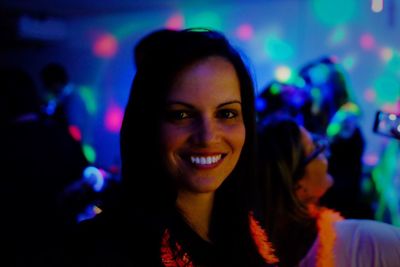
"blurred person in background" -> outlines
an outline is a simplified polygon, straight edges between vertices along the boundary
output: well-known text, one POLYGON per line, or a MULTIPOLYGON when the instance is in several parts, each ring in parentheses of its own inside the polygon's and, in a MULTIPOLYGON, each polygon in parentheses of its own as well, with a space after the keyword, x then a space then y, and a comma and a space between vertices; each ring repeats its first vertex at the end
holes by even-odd
POLYGON ((1 144, 2 151, 0 163, 2 172, 0 191, 0 202, 2 206, 1 240, 4 250, 0 261, 8 264, 2 266, 54 266, 57 259, 61 240, 66 229, 76 222, 74 215, 70 212, 70 208, 64 201, 64 191, 67 186, 81 178, 83 170, 87 164, 79 143, 72 138, 66 128, 57 121, 42 116, 40 108, 40 100, 36 86, 31 76, 21 68, 11 67, 0 69, 1 102, 1 144))
POLYGON ((393 267, 398 266, 400 259, 400 228, 381 222, 370 220, 345 219, 336 211, 321 205, 320 199, 332 185, 333 181, 328 172, 328 161, 325 154, 327 147, 325 142, 298 124, 294 119, 287 116, 271 116, 259 123, 258 134, 258 159, 260 186, 265 192, 265 208, 266 228, 276 249, 276 253, 280 260, 280 266, 314 266, 393 267))

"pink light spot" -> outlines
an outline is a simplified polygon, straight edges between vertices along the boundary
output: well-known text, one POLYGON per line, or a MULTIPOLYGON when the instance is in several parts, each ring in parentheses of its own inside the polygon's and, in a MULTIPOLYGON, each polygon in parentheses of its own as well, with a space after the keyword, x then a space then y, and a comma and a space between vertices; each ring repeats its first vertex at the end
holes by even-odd
POLYGON ((101 35, 97 38, 96 39, 93 46, 93 53, 97 56, 103 58, 112 58, 116 53, 118 49, 118 43, 114 36, 110 34, 106 33, 101 35))
POLYGON ((385 61, 383 62, 387 62, 392 59, 393 55, 393 50, 390 48, 382 48, 379 53, 380 53, 380 57, 385 61))
POLYGON ((332 55, 328 57, 332 60, 333 63, 338 63, 339 61, 339 59, 337 55, 332 55))
POLYGON ((73 125, 69 125, 68 128, 69 132, 73 139, 77 141, 81 141, 81 137, 82 138, 80 129, 77 126, 73 125))
POLYGON ((374 90, 371 88, 367 88, 369 89, 366 89, 364 93, 364 97, 367 102, 374 102, 376 98, 376 94, 374 90))
POLYGON ((169 29, 176 30, 182 29, 184 25, 184 17, 180 14, 175 14, 169 18, 166 23, 165 27, 169 29))
POLYGON ((369 154, 368 154, 363 157, 363 161, 366 165, 371 166, 375 166, 378 162, 379 158, 378 157, 375 153, 371 153, 369 154))
POLYGON ((109 131, 114 133, 118 133, 121 127, 122 123, 123 115, 123 111, 119 106, 113 105, 106 110, 105 121, 105 128, 109 131))
POLYGON ((360 39, 360 43, 361 47, 365 50, 369 50, 373 49, 375 45, 375 41, 374 37, 370 34, 366 33, 367 34, 363 34, 360 39))
POLYGON ((397 103, 391 104, 392 103, 387 103, 382 106, 382 110, 389 113, 398 113, 398 105, 397 103))
POLYGON ((243 24, 239 26, 236 31, 236 35, 239 39, 244 40, 249 40, 253 37, 254 33, 253 28, 250 24, 243 24))

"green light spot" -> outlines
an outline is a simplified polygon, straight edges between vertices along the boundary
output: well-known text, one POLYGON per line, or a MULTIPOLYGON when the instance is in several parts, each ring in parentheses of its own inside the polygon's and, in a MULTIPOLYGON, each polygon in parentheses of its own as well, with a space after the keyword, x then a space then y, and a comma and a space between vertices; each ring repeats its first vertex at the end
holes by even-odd
POLYGON ((326 83, 329 77, 330 71, 329 67, 325 64, 318 64, 317 66, 313 67, 310 71, 310 77, 313 83, 318 85, 326 83))
POLYGON ((336 135, 340 132, 341 128, 340 124, 338 123, 332 123, 328 125, 327 130, 327 135, 330 137, 332 137, 336 135))
POLYGON ((340 27, 339 27, 335 29, 330 38, 330 42, 332 45, 336 45, 341 43, 345 40, 346 36, 346 30, 344 28, 340 27))
POLYGON ((348 57, 344 58, 342 62, 343 66, 346 70, 350 70, 353 69, 354 66, 356 61, 354 56, 346 56, 348 57))
POLYGON ((347 112, 341 109, 338 109, 340 110, 336 112, 332 120, 334 120, 336 122, 340 122, 340 123, 344 121, 348 115, 347 112))
POLYGON ((293 79, 292 79, 288 82, 291 82, 299 88, 304 88, 306 84, 305 80, 301 77, 298 75, 293 75, 293 79))
POLYGON ((313 88, 312 88, 310 92, 313 99, 316 100, 320 100, 321 98, 321 92, 319 88, 315 87, 313 88))
POLYGON ((395 104, 395 103, 399 97, 400 87, 400 85, 395 75, 393 74, 386 74, 382 76, 375 80, 374 85, 375 90, 377 94, 377 102, 380 104, 395 104))
POLYGON ((85 156, 89 163, 94 163, 96 159, 96 153, 94 149, 89 145, 87 144, 83 144, 83 152, 85 156))
POLYGON ((337 0, 333 1, 331 0, 312 0, 311 4, 317 18, 324 24, 331 26, 347 23, 354 18, 357 10, 357 3, 360 1, 337 0))
POLYGON ((90 114, 93 115, 97 112, 97 105, 96 98, 94 92, 95 91, 91 88, 86 86, 81 86, 79 89, 79 93, 80 95, 84 101, 87 109, 90 114))
POLYGON ((221 19, 219 15, 217 13, 208 11, 207 12, 197 13, 191 16, 189 14, 187 17, 187 27, 192 28, 192 27, 203 28, 220 29, 221 31, 221 19))
POLYGON ((287 43, 279 38, 272 36, 270 36, 265 40, 264 45, 265 52, 266 54, 270 59, 279 61, 280 60, 286 60, 292 58, 292 57, 294 53, 293 48, 287 43))
POLYGON ((399 195, 396 191, 395 180, 394 182, 393 177, 396 177, 396 168, 398 164, 396 155, 398 155, 398 144, 397 140, 391 140, 387 145, 383 153, 380 157, 380 161, 379 162, 372 171, 372 178, 374 182, 376 191, 378 195, 378 199, 375 214, 375 219, 382 221, 384 220, 384 214, 389 214, 392 225, 400 226, 400 216, 398 212, 400 209, 399 202, 398 204, 399 195))
POLYGON ((396 73, 400 74, 400 53, 398 52, 396 52, 392 57, 388 63, 388 66, 387 64, 388 69, 395 73, 396 73))
POLYGON ((270 89, 270 91, 272 95, 276 95, 280 93, 281 91, 281 87, 277 84, 273 84, 270 89))

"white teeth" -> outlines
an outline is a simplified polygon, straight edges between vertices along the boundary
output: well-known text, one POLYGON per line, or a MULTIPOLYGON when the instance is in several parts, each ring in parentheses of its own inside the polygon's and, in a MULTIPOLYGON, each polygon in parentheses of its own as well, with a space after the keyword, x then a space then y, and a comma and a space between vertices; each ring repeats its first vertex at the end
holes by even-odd
POLYGON ((217 162, 221 159, 221 154, 214 156, 203 157, 193 156, 190 157, 191 161, 193 164, 204 165, 208 165, 213 164, 217 162))

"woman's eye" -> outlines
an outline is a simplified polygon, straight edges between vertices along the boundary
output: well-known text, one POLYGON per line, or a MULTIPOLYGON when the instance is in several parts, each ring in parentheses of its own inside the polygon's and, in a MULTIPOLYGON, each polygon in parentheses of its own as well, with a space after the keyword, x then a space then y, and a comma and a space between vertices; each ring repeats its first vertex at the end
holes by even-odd
POLYGON ((219 112, 218 110, 217 116, 218 118, 225 119, 229 119, 236 118, 238 116, 238 112, 231 110, 220 110, 219 112))
POLYGON ((189 112, 185 111, 182 111, 179 110, 175 111, 168 111, 166 116, 168 121, 180 121, 191 117, 191 115, 189 112))

